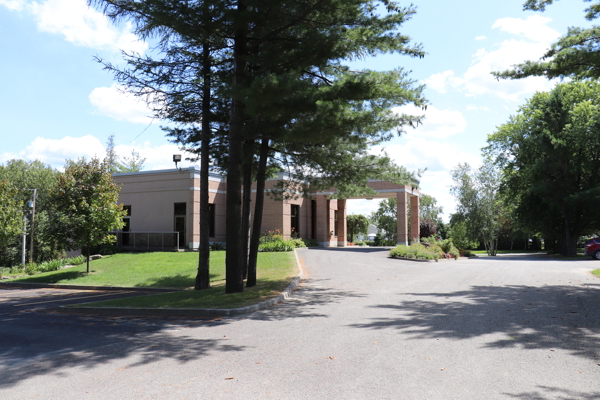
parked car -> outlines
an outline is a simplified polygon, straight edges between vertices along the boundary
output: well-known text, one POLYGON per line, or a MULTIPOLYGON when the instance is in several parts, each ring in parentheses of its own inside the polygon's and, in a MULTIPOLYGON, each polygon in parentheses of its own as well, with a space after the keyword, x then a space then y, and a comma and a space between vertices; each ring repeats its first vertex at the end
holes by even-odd
POLYGON ((600 238, 593 238, 595 239, 591 239, 585 244, 584 249, 584 254, 587 255, 591 256, 595 259, 600 260, 600 238))

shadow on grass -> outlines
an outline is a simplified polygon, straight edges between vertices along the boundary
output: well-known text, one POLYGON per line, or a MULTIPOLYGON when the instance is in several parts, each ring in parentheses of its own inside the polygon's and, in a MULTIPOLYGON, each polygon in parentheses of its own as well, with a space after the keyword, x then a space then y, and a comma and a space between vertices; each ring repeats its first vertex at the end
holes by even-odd
POLYGON ((388 252, 395 247, 373 247, 351 246, 346 247, 311 247, 307 249, 311 251, 328 252, 344 252, 365 253, 388 252))
POLYGON ((34 276, 22 278, 18 278, 10 281, 11 282, 40 283, 70 283, 65 281, 75 280, 81 277, 88 275, 86 272, 76 271, 64 271, 62 272, 56 272, 50 275, 44 276, 34 276))
POLYGON ((475 286, 468 290, 449 293, 402 293, 408 299, 395 304, 384 304, 371 307, 384 310, 386 316, 393 312, 394 316, 374 317, 370 322, 351 325, 356 328, 377 329, 396 329, 407 339, 437 338, 466 339, 501 333, 504 338, 489 341, 484 347, 491 348, 555 349, 563 349, 579 356, 600 360, 600 285, 593 284, 584 286, 555 286, 533 287, 516 285, 501 287, 475 286))
POLYGON ((537 387, 541 390, 530 392, 526 392, 514 394, 509 393, 505 393, 506 395, 516 399, 527 400, 540 400, 563 399, 596 400, 600 400, 600 391, 588 392, 588 393, 554 387, 542 386, 537 387))
MULTIPOLYGON (((145 282, 135 285, 137 287, 143 287, 166 288, 187 288, 195 286, 195 276, 186 275, 178 273, 178 274, 170 276, 165 276, 147 279, 145 282)), ((215 274, 210 274, 209 280, 213 283, 219 275, 215 274)))

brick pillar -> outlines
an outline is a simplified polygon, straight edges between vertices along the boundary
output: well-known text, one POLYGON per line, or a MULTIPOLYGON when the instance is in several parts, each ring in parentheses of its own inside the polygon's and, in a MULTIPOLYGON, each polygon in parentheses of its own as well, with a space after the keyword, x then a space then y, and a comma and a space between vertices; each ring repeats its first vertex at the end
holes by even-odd
POLYGON ((398 192, 396 196, 397 198, 397 236, 396 240, 397 244, 408 245, 408 218, 407 214, 408 194, 407 192, 398 192))
POLYGON ((315 230, 316 234, 316 239, 319 245, 325 247, 329 246, 329 201, 326 195, 315 195, 317 215, 316 220, 316 226, 315 230))
POLYGON ((411 237, 413 243, 419 243, 420 239, 420 197, 416 196, 411 196, 411 237))
POLYGON ((346 199, 337 199, 338 217, 338 239, 337 243, 338 247, 345 247, 347 244, 347 220, 346 203, 346 199))

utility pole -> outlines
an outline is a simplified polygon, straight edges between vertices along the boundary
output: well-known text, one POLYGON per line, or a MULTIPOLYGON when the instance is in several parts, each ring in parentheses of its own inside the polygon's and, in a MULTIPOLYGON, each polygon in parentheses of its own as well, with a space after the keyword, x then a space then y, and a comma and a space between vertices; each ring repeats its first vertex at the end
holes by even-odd
POLYGON ((35 188, 34 187, 33 192, 32 212, 31 227, 30 248, 30 250, 29 262, 33 263, 34 243, 34 237, 35 215, 35 208, 37 193, 37 189, 35 188))
POLYGON ((24 225, 22 243, 22 251, 21 264, 24 265, 26 261, 26 239, 27 221, 27 217, 25 213, 24 216, 24 225))

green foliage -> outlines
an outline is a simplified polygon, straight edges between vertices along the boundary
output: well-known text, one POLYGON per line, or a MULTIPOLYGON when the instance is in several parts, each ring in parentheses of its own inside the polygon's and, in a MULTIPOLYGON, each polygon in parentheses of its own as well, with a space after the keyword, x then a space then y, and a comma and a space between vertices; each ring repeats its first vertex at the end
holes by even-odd
POLYGON ((402 245, 398 245, 388 253, 389 257, 394 258, 408 258, 412 259, 433 260, 437 260, 440 258, 439 253, 431 249, 426 247, 421 244, 414 244, 410 246, 402 245))
POLYGON ((283 234, 281 234, 280 230, 276 229, 278 230, 272 231, 270 231, 264 234, 261 234, 259 242, 260 244, 264 244, 277 241, 283 241, 284 239, 283 234))
POLYGON ((218 242, 215 242, 210 244, 209 249, 212 251, 220 251, 225 250, 225 246, 223 244, 218 242))
POLYGON ((350 242, 354 242, 354 235, 364 234, 365 235, 368 233, 369 221, 364 215, 356 215, 352 214, 347 216, 347 226, 348 234, 350 238, 350 242))
POLYGON ((12 242, 23 232, 23 215, 22 204, 19 191, 8 180, 0 181, 0 246, 3 247, 12 242))
POLYGON ((379 229, 378 236, 380 232, 381 234, 380 240, 376 235, 375 241, 377 246, 378 245, 386 246, 382 243, 392 243, 391 246, 396 244, 397 219, 396 198, 388 198, 380 202, 378 209, 371 214, 371 221, 379 229))
MULTIPOLYGON (((549 79, 558 78, 584 78, 595 79, 600 78, 600 27, 594 26, 587 29, 573 27, 569 28, 567 34, 561 37, 542 57, 540 61, 530 61, 514 66, 514 69, 502 72, 493 72, 495 76, 500 78, 519 79, 531 76, 544 76, 549 79)), ((553 0, 526 0, 524 10, 544 11, 546 6, 553 3, 553 0)), ((586 8, 586 19, 592 20, 600 16, 600 1, 586 8)))
POLYGON ((259 245, 259 252, 281 252, 292 251, 295 247, 294 243, 290 243, 290 241, 276 240, 277 241, 272 241, 259 245))
POLYGON ((600 202, 600 158, 598 152, 600 137, 597 132, 600 127, 600 83, 593 81, 561 83, 548 93, 537 93, 505 124, 500 126, 496 132, 488 137, 489 146, 484 150, 503 171, 503 189, 514 204, 514 213, 520 221, 549 239, 561 238, 563 246, 560 252, 566 256, 574 256, 576 252, 576 241, 579 236, 594 232, 600 225, 600 210, 597 206, 600 202))
POLYGON ((435 235, 437 231, 437 225, 435 221, 431 219, 420 219, 420 236, 421 238, 426 237, 433 235, 435 235))
MULTIPOLYGON (((46 261, 60 256, 63 250, 54 238, 48 218, 52 205, 49 201, 49 193, 56 185, 60 173, 39 161, 10 160, 4 165, 0 165, 0 181, 6 180, 19 191, 18 198, 23 206, 21 212, 27 212, 29 221, 31 218, 31 211, 26 205, 28 201, 32 200, 33 191, 30 189, 37 189, 35 218, 34 245, 33 261, 38 262, 46 261)), ((22 243, 20 238, 14 236, 13 240, 0 247, 0 264, 8 267, 20 264, 21 247, 22 243)), ((28 223, 28 234, 31 235, 31 223, 28 223)), ((27 249, 30 254, 30 240, 27 240, 27 249)), ((23 219, 21 215, 20 225, 23 226, 23 219)))
POLYGON ((358 241, 354 243, 356 244, 354 245, 359 246, 365 246, 367 245, 367 241, 358 241))
POLYGON ((95 158, 88 163, 82 160, 76 162, 70 161, 67 165, 64 174, 60 176, 57 187, 52 193, 50 198, 53 203, 54 209, 51 219, 55 234, 60 243, 68 249, 84 249, 89 259, 89 253, 90 247, 112 242, 115 238, 107 232, 119 229, 123 226, 122 218, 127 214, 118 203, 119 187, 113 182, 111 174, 106 164, 95 158))
POLYGON ((479 242, 477 240, 473 240, 473 235, 470 235, 467 228, 467 224, 463 221, 456 221, 451 223, 450 228, 448 232, 449 237, 458 249, 462 250, 478 248, 479 242))
POLYGON ((318 244, 316 240, 314 239, 300 239, 303 241, 304 245, 304 247, 314 247, 318 246, 318 244))
POLYGON ((491 162, 487 162, 476 171, 472 171, 470 166, 466 163, 458 165, 452 172, 454 184, 451 188, 451 192, 456 198, 458 202, 457 213, 466 224, 468 231, 477 236, 483 241, 490 257, 496 255, 498 239, 501 226, 501 217, 503 213, 503 204, 499 195, 500 179, 500 173, 491 162))
POLYGON ((138 172, 143 170, 144 164, 147 158, 142 158, 138 151, 132 150, 130 157, 124 156, 122 161, 117 162, 116 169, 115 173, 125 173, 138 172))

